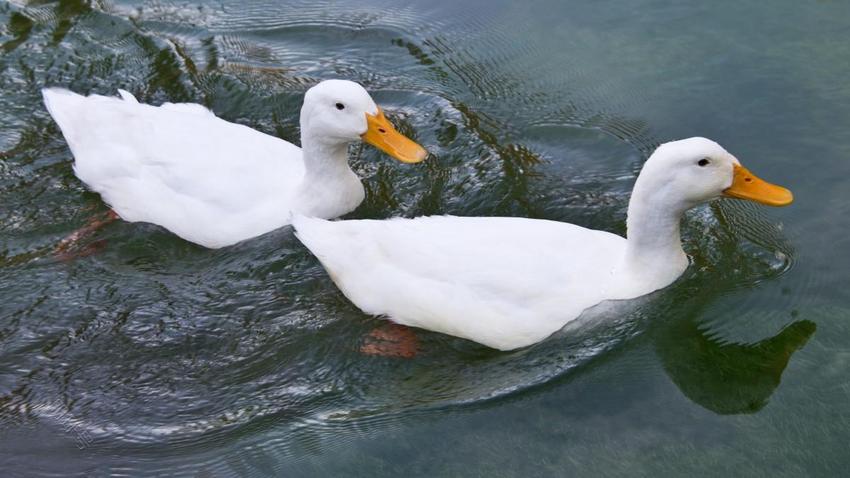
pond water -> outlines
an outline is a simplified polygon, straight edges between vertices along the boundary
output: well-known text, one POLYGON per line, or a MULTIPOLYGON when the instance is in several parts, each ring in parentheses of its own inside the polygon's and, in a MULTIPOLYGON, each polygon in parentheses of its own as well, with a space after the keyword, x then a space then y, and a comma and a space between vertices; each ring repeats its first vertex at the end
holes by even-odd
POLYGON ((14 0, 0 3, 0 458, 4 476, 656 476, 702 473, 756 476, 836 476, 850 466, 850 242, 850 35, 850 3, 826 0, 728 2, 431 0, 147 2, 14 0), (630 189, 645 157, 661 142, 696 135, 716 139, 759 176, 792 189, 797 202, 780 210, 723 200, 689 212, 682 226, 692 268, 673 286, 639 300, 594 308, 579 324, 533 347, 506 354, 440 334, 420 332, 424 352, 412 360, 374 358, 357 352, 365 334, 383 322, 362 314, 342 296, 288 227, 215 252, 194 246, 152 225, 115 223, 100 231, 87 256, 64 262, 51 257, 54 244, 107 208, 74 177, 68 146, 42 105, 39 90, 48 85, 107 95, 126 88, 148 103, 188 101, 204 104, 222 117, 295 142, 303 91, 324 78, 350 78, 365 85, 400 128, 434 153, 426 164, 401 166, 368 146, 353 148, 352 164, 367 185, 367 201, 350 217, 365 218, 435 214, 526 216, 566 221, 623 234, 630 189))

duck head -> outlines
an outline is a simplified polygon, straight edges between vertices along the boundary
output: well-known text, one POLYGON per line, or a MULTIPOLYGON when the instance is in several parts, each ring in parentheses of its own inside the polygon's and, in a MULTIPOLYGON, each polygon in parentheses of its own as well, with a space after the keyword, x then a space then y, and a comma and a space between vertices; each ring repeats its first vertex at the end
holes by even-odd
POLYGON ((736 158, 715 142, 705 138, 695 137, 687 139, 666 143, 658 147, 651 157, 647 160, 635 186, 635 192, 644 197, 660 197, 669 204, 679 206, 683 210, 719 197, 743 199, 771 206, 784 206, 793 202, 793 195, 788 189, 767 182, 759 178, 742 166, 736 158))
POLYGON ((311 142, 333 146, 345 145, 360 140, 367 142, 396 159, 405 163, 416 163, 425 159, 427 151, 419 145, 398 132, 386 118, 381 110, 363 87, 356 83, 344 80, 326 80, 308 90, 305 96, 300 118, 302 134, 302 145, 308 137, 311 142))

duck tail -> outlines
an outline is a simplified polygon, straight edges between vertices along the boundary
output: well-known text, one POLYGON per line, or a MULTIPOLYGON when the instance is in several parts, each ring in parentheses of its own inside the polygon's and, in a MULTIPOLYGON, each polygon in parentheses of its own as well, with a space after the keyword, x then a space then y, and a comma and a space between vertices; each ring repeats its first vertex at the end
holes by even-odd
POLYGON ((73 126, 75 113, 84 97, 66 89, 58 88, 44 88, 42 92, 43 101, 47 110, 59 126, 65 136, 73 126))
POLYGON ((115 104, 123 102, 133 104, 139 104, 136 98, 126 90, 118 90, 120 98, 97 95, 84 96, 63 88, 50 87, 41 90, 42 96, 46 108, 66 136, 73 131, 75 125, 80 122, 82 113, 87 109, 99 104, 115 104))
POLYGON ((309 249, 317 256, 323 245, 328 239, 329 234, 323 234, 331 225, 330 221, 313 217, 309 217, 298 214, 295 214, 292 219, 292 224, 295 230, 296 237, 309 249))

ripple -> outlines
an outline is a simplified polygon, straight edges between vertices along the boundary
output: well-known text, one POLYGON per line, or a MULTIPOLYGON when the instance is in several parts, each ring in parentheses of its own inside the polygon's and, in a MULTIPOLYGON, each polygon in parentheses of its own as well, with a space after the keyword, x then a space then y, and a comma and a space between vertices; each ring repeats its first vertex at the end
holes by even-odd
MULTIPOLYGON (((6 207, 0 215, 0 295, 0 418, 9 417, 31 441, 63 449, 84 440, 81 456, 91 474, 275 475, 285 463, 344 448, 357 437, 378 437, 412 418, 458 413, 531 394, 554 383, 565 382, 626 344, 667 330, 676 317, 710 317, 701 324, 715 337, 757 343, 727 318, 744 317, 759 337, 770 336, 793 319, 788 312, 828 279, 807 271, 793 294, 778 285, 790 269, 799 274, 798 255, 772 217, 737 202, 699 209, 689 216, 682 231, 694 266, 678 285, 640 301, 600 305, 553 339, 520 351, 499 353, 462 340, 422 331, 423 354, 410 362, 360 356, 359 343, 380 321, 364 316, 346 301, 288 227, 224 250, 205 251, 150 225, 118 223, 101 232, 107 246, 100 253, 68 263, 48 259, 53 244, 105 207, 74 178, 64 140, 41 107, 38 90, 47 84, 106 94, 125 87, 147 102, 193 101, 205 104, 222 117, 292 140, 298 139, 298 110, 303 92, 322 78, 342 77, 364 82, 400 130, 429 147, 434 156, 417 169, 391 163, 371 148, 355 148, 351 164, 364 179, 368 199, 351 217, 415 216, 424 214, 519 215, 562 220, 622 233, 629 190, 643 160, 660 141, 649 120, 627 114, 642 105, 641 92, 625 91, 612 98, 613 85, 577 60, 550 62, 551 49, 536 34, 518 42, 534 26, 522 17, 507 23, 501 13, 458 4, 451 18, 427 6, 399 6, 394 2, 225 2, 195 7, 186 2, 147 2, 140 6, 79 2, 13 8, 34 23, 31 32, 0 59, 1 107, 0 200, 6 207), (763 300, 744 293, 757 285, 776 300, 774 309, 758 310, 763 300)), ((37 473, 63 475, 45 462, 37 473)), ((658 365, 649 361, 632 364, 635 370, 658 365)))

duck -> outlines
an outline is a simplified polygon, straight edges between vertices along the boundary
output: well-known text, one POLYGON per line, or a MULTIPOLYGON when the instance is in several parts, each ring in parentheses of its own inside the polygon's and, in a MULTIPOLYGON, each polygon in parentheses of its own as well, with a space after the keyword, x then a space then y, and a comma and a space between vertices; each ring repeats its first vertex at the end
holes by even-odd
POLYGON ((99 194, 111 209, 111 218, 157 224, 188 241, 212 249, 226 247, 288 225, 295 214, 330 219, 352 212, 365 199, 364 187, 348 163, 348 145, 362 140, 404 163, 419 163, 427 157, 426 149, 397 131, 361 84, 345 80, 325 80, 306 91, 300 113, 301 147, 248 127, 220 119, 202 104, 168 103, 157 106, 143 104, 127 91, 119 90, 120 97, 83 96, 62 88, 47 88, 42 91, 45 107, 58 125, 74 157, 74 173, 91 190, 99 194))
POLYGON ((720 197, 744 199, 771 206, 786 206, 794 200, 791 191, 758 178, 716 142, 698 137, 661 144, 644 164, 634 185, 628 207, 626 237, 559 221, 513 217, 432 216, 381 220, 327 220, 301 215, 293 219, 296 236, 316 257, 345 297, 367 314, 386 318, 395 324, 433 331, 469 340, 503 351, 526 347, 544 340, 602 301, 630 300, 669 286, 685 271, 690 262, 682 247, 679 224, 686 210, 720 197))

